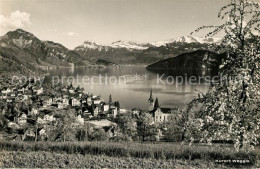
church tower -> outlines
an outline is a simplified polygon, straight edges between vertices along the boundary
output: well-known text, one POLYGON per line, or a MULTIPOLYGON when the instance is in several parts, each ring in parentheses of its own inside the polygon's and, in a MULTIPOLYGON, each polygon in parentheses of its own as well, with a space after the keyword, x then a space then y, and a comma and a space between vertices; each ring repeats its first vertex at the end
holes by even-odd
POLYGON ((156 97, 154 105, 154 110, 158 110, 156 109, 160 108, 159 102, 157 97, 156 97))
POLYGON ((112 105, 113 104, 112 99, 112 97, 110 93, 109 100, 109 105, 112 105))
POLYGON ((154 110, 154 100, 152 94, 152 90, 151 88, 150 94, 150 98, 148 100, 149 106, 149 110, 150 112, 154 110))

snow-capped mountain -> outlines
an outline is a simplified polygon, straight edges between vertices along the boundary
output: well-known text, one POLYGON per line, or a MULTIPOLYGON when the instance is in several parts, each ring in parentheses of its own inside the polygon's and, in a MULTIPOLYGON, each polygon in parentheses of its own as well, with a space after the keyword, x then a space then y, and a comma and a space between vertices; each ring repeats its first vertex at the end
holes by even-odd
POLYGON ((76 51, 82 51, 98 49, 96 50, 100 51, 104 50, 107 51, 112 48, 122 48, 130 50, 145 50, 149 48, 150 47, 155 47, 166 46, 166 44, 179 43, 187 43, 187 44, 191 43, 210 44, 215 43, 219 43, 221 40, 221 38, 216 38, 208 37, 210 38, 199 37, 187 36, 183 36, 176 39, 167 40, 165 41, 161 41, 150 43, 140 43, 129 41, 119 41, 113 42, 110 44, 104 45, 98 44, 94 42, 86 41, 81 45, 75 48, 76 51))
POLYGON ((128 41, 117 41, 112 43, 109 46, 113 48, 126 48, 130 50, 143 50, 147 49, 152 46, 154 46, 148 43, 147 44, 143 43, 139 43, 128 41))
POLYGON ((164 41, 160 41, 151 43, 152 45, 158 47, 162 46, 166 46, 166 44, 172 43, 176 40, 168 40, 164 41))
POLYGON ((128 41, 120 41, 112 42, 111 44, 103 45, 95 43, 96 42, 85 41, 83 44, 75 48, 76 51, 93 50, 103 51, 108 51, 109 49, 116 48, 122 48, 130 50, 142 50, 149 49, 147 48, 154 46, 150 44, 140 43, 139 43, 128 41))
POLYGON ((104 44, 99 44, 94 42, 86 41, 81 45, 75 48, 74 51, 85 58, 89 60, 94 62, 98 59, 105 59, 105 60, 120 64, 133 64, 137 63, 142 64, 152 63, 158 61, 158 60, 176 56, 180 54, 194 51, 199 50, 209 50, 213 49, 213 43, 216 43, 220 41, 220 38, 204 38, 189 36, 184 36, 179 38, 166 41, 161 41, 153 43, 139 43, 128 41, 117 41, 110 44, 102 45, 104 44))
POLYGON ((176 39, 168 40, 164 41, 160 41, 152 43, 151 44, 157 47, 164 46, 166 46, 166 44, 177 43, 193 43, 208 44, 219 43, 221 40, 221 38, 211 37, 206 38, 204 37, 185 36, 181 36, 183 37, 180 37, 176 39))
POLYGON ((89 41, 85 41, 82 45, 79 46, 74 49, 76 51, 81 51, 96 50, 100 51, 104 50, 107 51, 109 47, 107 46, 101 45, 94 42, 89 41))
POLYGON ((205 43, 210 44, 215 43, 219 43, 221 40, 221 38, 209 37, 208 38, 202 37, 185 36, 184 36, 181 37, 176 39, 175 42, 188 43, 201 43, 201 44, 205 43))

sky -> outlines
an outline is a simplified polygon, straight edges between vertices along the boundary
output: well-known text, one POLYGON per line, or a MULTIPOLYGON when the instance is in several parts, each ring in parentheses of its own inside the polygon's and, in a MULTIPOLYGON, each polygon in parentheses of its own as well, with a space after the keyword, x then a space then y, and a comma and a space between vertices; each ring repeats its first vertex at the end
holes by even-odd
MULTIPOLYGON (((91 41, 102 44, 107 44, 119 40, 141 42, 155 42, 163 40, 169 40, 188 35, 197 28, 204 25, 220 25, 223 21, 217 17, 218 10, 229 1, 225 0, 0 0, 0 36, 4 35, 6 32, 20 28, 30 32, 42 40, 49 40, 60 43, 69 48, 72 49, 80 45, 85 41, 91 41)), ((201 36, 205 34, 200 33, 195 36, 201 36)))

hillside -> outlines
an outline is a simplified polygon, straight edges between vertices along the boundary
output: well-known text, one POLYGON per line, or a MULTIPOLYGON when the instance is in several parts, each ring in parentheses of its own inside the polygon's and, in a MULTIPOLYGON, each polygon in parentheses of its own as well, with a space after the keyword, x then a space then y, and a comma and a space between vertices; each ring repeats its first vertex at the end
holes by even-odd
POLYGON ((121 67, 113 62, 105 61, 107 60, 98 59, 96 62, 97 65, 107 67, 114 67, 118 68, 121 67))
POLYGON ((178 72, 194 72, 192 73, 196 72, 201 75, 203 71, 207 71, 212 73, 215 74, 217 73, 223 57, 225 55, 221 54, 218 54, 210 51, 204 50, 198 50, 196 51, 182 54, 172 58, 162 60, 151 65, 147 66, 147 70, 149 70, 153 72, 163 73, 167 72, 168 73, 174 74, 178 74, 178 72))
POLYGON ((54 42, 48 41, 42 41, 32 34, 21 29, 16 29, 18 30, 8 32, 8 33, 0 38, 0 63, 1 67, 0 69, 0 73, 9 72, 30 73, 34 73, 48 68, 49 67, 67 67, 73 65, 71 64, 78 65, 88 65, 91 63, 85 59, 75 52, 68 49, 62 45, 54 42))

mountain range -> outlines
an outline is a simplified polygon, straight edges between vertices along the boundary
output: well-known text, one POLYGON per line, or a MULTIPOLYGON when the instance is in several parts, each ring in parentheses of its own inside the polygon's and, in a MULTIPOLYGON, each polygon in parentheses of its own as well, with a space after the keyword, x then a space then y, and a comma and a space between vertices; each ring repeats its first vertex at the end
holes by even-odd
POLYGON ((16 29, 18 30, 8 32, 4 36, 0 37, 0 73, 5 72, 11 72, 16 71, 22 73, 29 73, 40 72, 45 69, 51 67, 66 67, 74 65, 77 66, 89 66, 110 65, 114 66, 130 64, 137 64, 148 65, 168 58, 175 57, 185 52, 190 52, 203 49, 204 50, 211 50, 213 47, 213 43, 217 43, 221 40, 217 38, 201 38, 189 36, 178 38, 174 40, 155 42, 157 43, 139 43, 128 41, 117 41, 107 45, 101 45, 94 42, 85 41, 83 44, 78 46, 73 50, 68 49, 61 44, 50 41, 43 41, 39 39, 34 35, 21 29, 16 29))
POLYGON ((185 52, 190 52, 202 49, 205 50, 213 50, 213 44, 220 42, 221 39, 217 38, 203 38, 188 36, 185 37, 181 37, 174 40, 165 41, 161 41, 154 43, 137 43, 129 41, 119 41, 111 43, 112 44, 104 45, 98 44, 94 42, 85 41, 82 45, 78 46, 74 49, 75 52, 87 59, 94 62, 99 59, 102 59, 117 63, 122 65, 127 64, 140 64, 147 65, 159 61, 159 60, 174 57, 185 52))
POLYGON ((208 44, 219 43, 221 40, 221 38, 205 38, 189 36, 183 36, 176 39, 169 40, 163 41, 154 42, 150 43, 140 43, 129 41, 121 41, 112 42, 111 44, 103 45, 99 44, 94 42, 86 41, 81 45, 75 48, 75 50, 85 50, 90 49, 88 50, 94 49, 98 49, 99 51, 104 50, 109 50, 109 48, 125 48, 129 50, 144 50, 149 48, 150 47, 157 47, 166 46, 167 44, 178 43, 184 43, 188 44, 193 43, 208 44))

